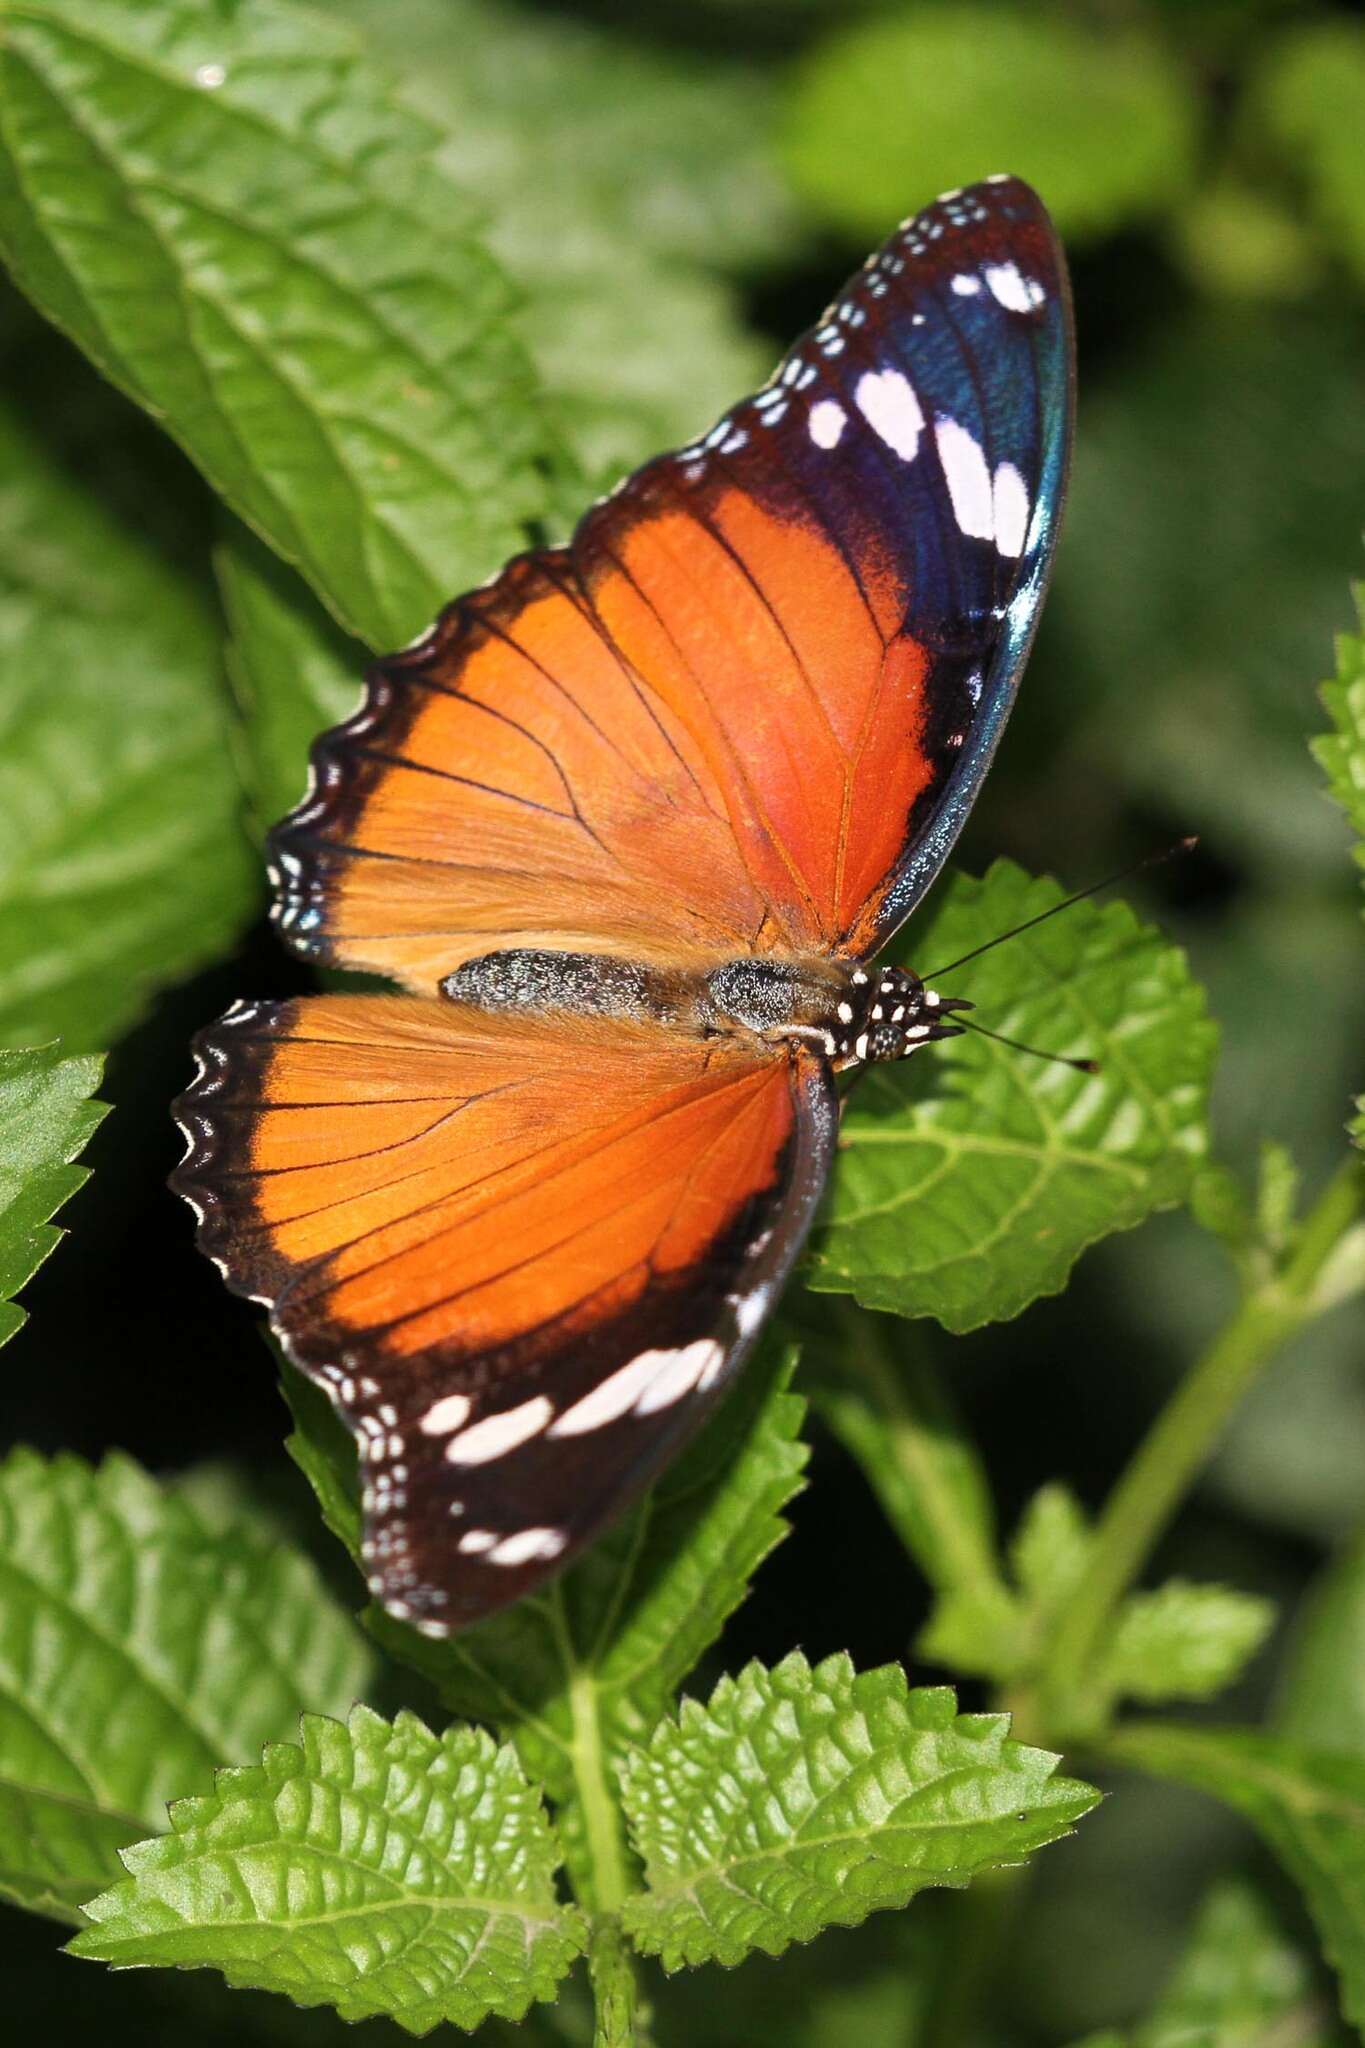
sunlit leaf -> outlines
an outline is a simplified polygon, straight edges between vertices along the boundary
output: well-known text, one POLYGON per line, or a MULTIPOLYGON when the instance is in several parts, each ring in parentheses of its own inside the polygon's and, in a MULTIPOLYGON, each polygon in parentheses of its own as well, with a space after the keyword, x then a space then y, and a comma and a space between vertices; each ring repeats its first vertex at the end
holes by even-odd
POLYGON ((212 1794, 178 1801, 171 1810, 172 1833, 123 1852, 130 1877, 89 1905, 93 1925, 71 1944, 75 1953, 115 1963, 218 1968, 232 1986, 275 1989, 302 2005, 330 2004, 347 2021, 385 2014, 416 2035, 444 2022, 471 2030, 490 2014, 519 2019, 535 2000, 549 1998, 583 1945, 582 1919, 555 1899, 557 1849, 535 1790, 524 1778, 513 1753, 479 1731, 454 1725, 437 1737, 406 1712, 392 1724, 358 1706, 345 1724, 305 1715, 301 1743, 267 1746, 260 1766, 219 1771, 212 1794))
POLYGON ((88 1178, 88 1169, 73 1163, 105 1114, 105 1105, 89 1100, 102 1074, 98 1058, 63 1058, 57 1045, 0 1052, 0 1345, 13 1335, 25 1319, 25 1312, 13 1298, 54 1249, 62 1234, 48 1219, 88 1178))
POLYGON ((432 130, 394 105, 345 32, 281 0, 207 11, 197 0, 6 0, 0 12, 0 248, 33 301, 176 436, 221 496, 306 574, 341 620, 376 645, 405 642, 454 590, 478 581, 520 544, 550 501, 546 470, 555 453, 531 369, 511 326, 511 290, 478 239, 470 205, 431 165, 432 130))
POLYGON ((795 1653, 770 1672, 753 1663, 736 1679, 723 1679, 705 1706, 687 1701, 626 1764, 622 1786, 634 1838, 645 1863, 648 1890, 627 1901, 625 1923, 638 1947, 660 1956, 667 1969, 713 1960, 732 1966, 754 1948, 773 1955, 833 1924, 855 1924, 880 1907, 900 1906, 925 1886, 963 1886, 981 1871, 1020 1859, 1065 1834, 1099 1797, 1089 1786, 1053 1776, 1058 1758, 1006 1739, 1006 1716, 957 1714, 954 1695, 944 1688, 910 1691, 898 1665, 860 1674, 840 1655, 813 1668, 795 1653))
MULTIPOLYGON (((957 1331, 1016 1314, 1039 1294, 1057 1292, 1084 1246, 1182 1198, 1206 1149, 1206 1099, 1215 1036, 1183 957, 1117 902, 1100 909, 1083 903, 949 977, 947 992, 969 994, 990 1027, 1057 1053, 1097 1059, 1098 1075, 1045 1064, 971 1034, 934 1050, 918 1062, 920 1093, 902 1069, 876 1070, 858 1086, 843 1122, 833 1199, 808 1269, 809 1284, 822 1291, 849 1290, 866 1306, 935 1317, 957 1331)), ((979 882, 957 874, 943 884, 911 940, 916 970, 930 972, 1062 899, 1055 883, 1031 880, 1005 862, 979 882)))
POLYGON ((79 1921, 79 1907, 118 1876, 115 1850, 164 1825, 166 1800, 205 1786, 211 1769, 291 1730, 304 1706, 345 1712, 366 1683, 372 1663, 363 1642, 302 1557, 248 1526, 210 1529, 183 1497, 160 1489, 130 1461, 112 1457, 96 1471, 72 1457, 49 1462, 19 1449, 0 1468, 0 1891, 36 1909, 79 1921))
MULTIPOLYGON (((440 162, 488 208, 488 242, 526 297, 519 328, 588 471, 595 477, 629 467, 700 432, 768 371, 772 352, 748 334, 721 268, 748 262, 772 269, 793 244, 796 221, 774 172, 767 144, 772 86, 757 67, 711 58, 705 63, 565 15, 488 0, 344 0, 344 10, 402 76, 405 91, 446 133, 440 162)), ((583 507, 570 497, 561 506, 561 526, 583 507)))

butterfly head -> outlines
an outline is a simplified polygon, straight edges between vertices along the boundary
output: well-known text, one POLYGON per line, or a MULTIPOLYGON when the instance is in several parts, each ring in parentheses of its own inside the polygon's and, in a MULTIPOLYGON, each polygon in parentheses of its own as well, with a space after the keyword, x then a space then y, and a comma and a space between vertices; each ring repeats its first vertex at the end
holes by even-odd
POLYGON ((959 1034, 964 1027, 951 1021, 953 1013, 974 1007, 963 998, 943 998, 908 969, 888 966, 852 969, 848 991, 837 1007, 833 1057, 836 1068, 843 1071, 867 1063, 890 1061, 907 1057, 926 1044, 959 1034))

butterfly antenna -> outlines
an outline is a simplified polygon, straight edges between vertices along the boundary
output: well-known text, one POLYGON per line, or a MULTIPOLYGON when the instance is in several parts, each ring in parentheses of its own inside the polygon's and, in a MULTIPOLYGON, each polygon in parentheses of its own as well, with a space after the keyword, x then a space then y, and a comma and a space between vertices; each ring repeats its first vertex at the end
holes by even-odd
POLYGON ((959 1027, 974 1031, 1016 1051, 1031 1055, 1052 1063, 1064 1065, 1080 1072, 1093 1075, 1101 1071, 1100 1062, 1091 1058, 1058 1055, 1001 1033, 964 1016, 959 1019, 959 1027))
POLYGON ((1198 835, 1190 835, 1161 850, 1149 855, 1094 883, 935 970, 920 977, 927 983, 935 983, 946 974, 1084 900, 1140 872, 1192 851, 1198 845, 1198 835))

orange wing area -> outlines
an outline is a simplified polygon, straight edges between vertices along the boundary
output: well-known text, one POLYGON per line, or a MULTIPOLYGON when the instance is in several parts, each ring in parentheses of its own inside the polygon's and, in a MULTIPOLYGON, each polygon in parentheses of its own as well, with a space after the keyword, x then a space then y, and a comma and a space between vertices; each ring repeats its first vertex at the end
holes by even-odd
POLYGON ((426 641, 372 670, 365 706, 313 749, 314 794, 282 826, 272 841, 279 926, 306 954, 381 972, 425 994, 464 960, 501 947, 542 945, 676 959, 713 957, 747 947, 771 909, 740 851, 720 779, 689 727, 620 657, 578 588, 562 553, 514 561, 492 587, 449 608, 426 641))
POLYGON ((293 1359, 327 1389, 358 1439, 365 1490, 367 1566, 373 1588, 391 1609, 442 1633, 518 1596, 580 1547, 672 1454, 727 1384, 797 1253, 824 1183, 836 1127, 832 1085, 816 1061, 679 1039, 645 1027, 514 1021, 405 997, 333 997, 237 1008, 198 1041, 201 1073, 176 1108, 190 1148, 173 1184, 199 1211, 201 1243, 235 1289, 265 1301, 293 1359))
POLYGON ((518 559, 491 588, 451 607, 426 641, 372 670, 364 708, 313 749, 314 792, 273 837, 278 925, 301 952, 387 975, 424 994, 466 959, 506 946, 545 946, 695 962, 748 950, 800 952, 830 948, 900 851, 906 815, 932 771, 916 745, 929 660, 893 623, 903 598, 890 571, 862 586, 817 525, 727 489, 704 515, 680 502, 620 518, 611 500, 587 518, 573 550, 518 559))
POLYGON ((694 736, 726 797, 737 843, 791 942, 809 948, 834 949, 902 850, 907 817, 935 775, 935 763, 925 744, 930 651, 902 630, 910 597, 902 568, 870 541, 858 568, 836 545, 815 508, 784 477, 764 474, 761 496, 723 479, 723 465, 707 488, 688 488, 677 458, 655 464, 587 518, 574 545, 592 601, 620 654, 694 736))

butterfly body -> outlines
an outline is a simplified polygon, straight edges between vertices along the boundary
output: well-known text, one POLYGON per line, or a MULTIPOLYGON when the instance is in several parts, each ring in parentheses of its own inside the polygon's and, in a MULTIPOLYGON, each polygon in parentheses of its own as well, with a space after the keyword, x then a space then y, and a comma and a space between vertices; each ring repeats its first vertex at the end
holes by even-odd
POLYGON ((866 1062, 902 1058, 930 1041, 955 1033, 948 1016, 969 1004, 942 998, 906 970, 889 967, 871 972, 853 964, 813 955, 805 960, 752 954, 723 959, 710 966, 668 967, 609 955, 532 949, 510 949, 476 957, 441 980, 441 993, 449 1001, 482 1011, 655 1023, 666 1030, 697 1038, 729 1037, 749 1044, 756 1054, 801 1041, 816 1047, 841 1070, 866 1062))
POLYGON ((327 1390, 358 1442, 368 1583, 391 1612, 442 1635, 528 1592, 573 1555, 675 1454, 739 1369, 800 1252, 834 1161, 838 1074, 953 1034, 956 1009, 907 970, 871 964, 940 870, 988 767, 1027 657, 1056 537, 1069 445, 1072 345, 1064 261, 1037 196, 1008 177, 947 196, 901 227, 758 392, 697 443, 651 462, 586 514, 569 545, 522 556, 371 673, 362 709, 314 746, 310 794, 271 837, 278 929, 305 957, 387 975, 399 992, 239 1005, 197 1040, 198 1074, 176 1107, 189 1150, 173 1182, 198 1213, 200 1242, 236 1290, 266 1303, 291 1357, 327 1390))

